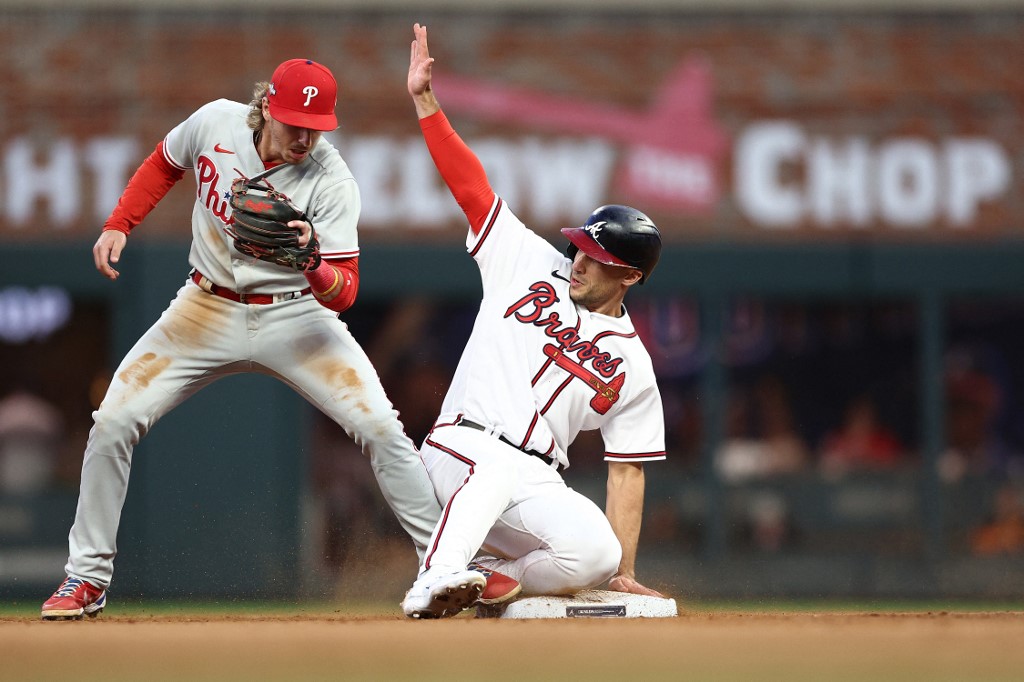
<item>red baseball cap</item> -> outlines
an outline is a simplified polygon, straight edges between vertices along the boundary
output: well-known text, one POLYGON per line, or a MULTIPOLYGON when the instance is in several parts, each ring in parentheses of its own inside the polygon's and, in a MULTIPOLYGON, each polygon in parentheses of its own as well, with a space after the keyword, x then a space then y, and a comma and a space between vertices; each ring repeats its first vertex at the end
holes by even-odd
POLYGON ((271 117, 288 125, 320 131, 331 131, 338 127, 335 111, 337 96, 337 82, 327 67, 308 59, 293 59, 281 63, 273 73, 267 96, 271 117))

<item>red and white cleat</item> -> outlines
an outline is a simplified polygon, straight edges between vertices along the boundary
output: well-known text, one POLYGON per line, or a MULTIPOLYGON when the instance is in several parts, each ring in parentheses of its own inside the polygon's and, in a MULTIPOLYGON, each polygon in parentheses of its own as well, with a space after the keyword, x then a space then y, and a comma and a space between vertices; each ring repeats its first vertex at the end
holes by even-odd
POLYGON ((84 615, 95 617, 103 610, 106 604, 106 594, 104 589, 96 587, 80 578, 68 577, 48 600, 43 604, 41 614, 43 620, 79 620, 84 615))
POLYGON ((468 569, 483 574, 487 582, 483 591, 477 600, 477 604, 488 606, 502 605, 514 599, 522 590, 521 584, 516 580, 497 571, 489 569, 478 563, 474 562, 468 565, 468 569))

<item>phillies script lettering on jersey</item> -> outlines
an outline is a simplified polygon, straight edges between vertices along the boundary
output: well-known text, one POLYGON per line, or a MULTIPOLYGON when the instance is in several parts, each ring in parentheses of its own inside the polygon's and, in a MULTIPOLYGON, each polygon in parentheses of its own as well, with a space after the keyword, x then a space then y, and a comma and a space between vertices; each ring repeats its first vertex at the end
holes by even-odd
POLYGON ((526 295, 507 309, 504 318, 514 315, 519 322, 543 328, 546 335, 559 342, 565 352, 576 353, 582 363, 591 361, 595 370, 606 378, 612 377, 622 362, 622 358, 614 358, 608 353, 601 351, 595 343, 581 339, 576 328, 562 324, 559 314, 556 310, 541 318, 542 312, 560 300, 551 284, 544 281, 538 281, 529 286, 530 293, 526 295))
POLYGON ((205 155, 200 155, 196 161, 197 187, 197 196, 199 200, 203 200, 204 186, 206 189, 205 206, 222 222, 226 225, 230 225, 234 222, 233 218, 227 215, 229 203, 220 193, 217 188, 220 179, 220 175, 213 161, 205 155))

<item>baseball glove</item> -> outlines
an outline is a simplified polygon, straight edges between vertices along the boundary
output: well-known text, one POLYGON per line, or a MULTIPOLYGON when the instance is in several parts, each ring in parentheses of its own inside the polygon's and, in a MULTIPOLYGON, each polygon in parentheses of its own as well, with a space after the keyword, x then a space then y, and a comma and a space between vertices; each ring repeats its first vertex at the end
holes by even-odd
POLYGON ((321 261, 317 236, 307 215, 286 196, 275 189, 262 179, 252 179, 241 177, 232 182, 230 203, 232 208, 232 223, 225 231, 234 239, 234 247, 240 252, 258 259, 303 272, 316 268, 321 261), (290 221, 304 221, 310 224, 310 238, 306 246, 299 247, 300 229, 287 226, 290 221))

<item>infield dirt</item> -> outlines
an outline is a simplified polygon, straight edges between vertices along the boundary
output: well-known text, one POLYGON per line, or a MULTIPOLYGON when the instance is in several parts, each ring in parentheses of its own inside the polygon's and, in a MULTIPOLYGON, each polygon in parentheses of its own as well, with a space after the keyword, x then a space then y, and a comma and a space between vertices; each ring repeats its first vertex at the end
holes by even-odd
POLYGON ((1024 611, 991 613, 825 613, 773 614, 686 612, 675 618, 616 620, 592 619, 510 621, 473 619, 470 614, 443 621, 412 621, 396 616, 126 616, 106 615, 80 622, 43 622, 25 617, 0 618, 0 678, 7 680, 402 680, 574 680, 632 682, 652 680, 832 680, 941 681, 1022 680, 1024 674, 1024 611))

